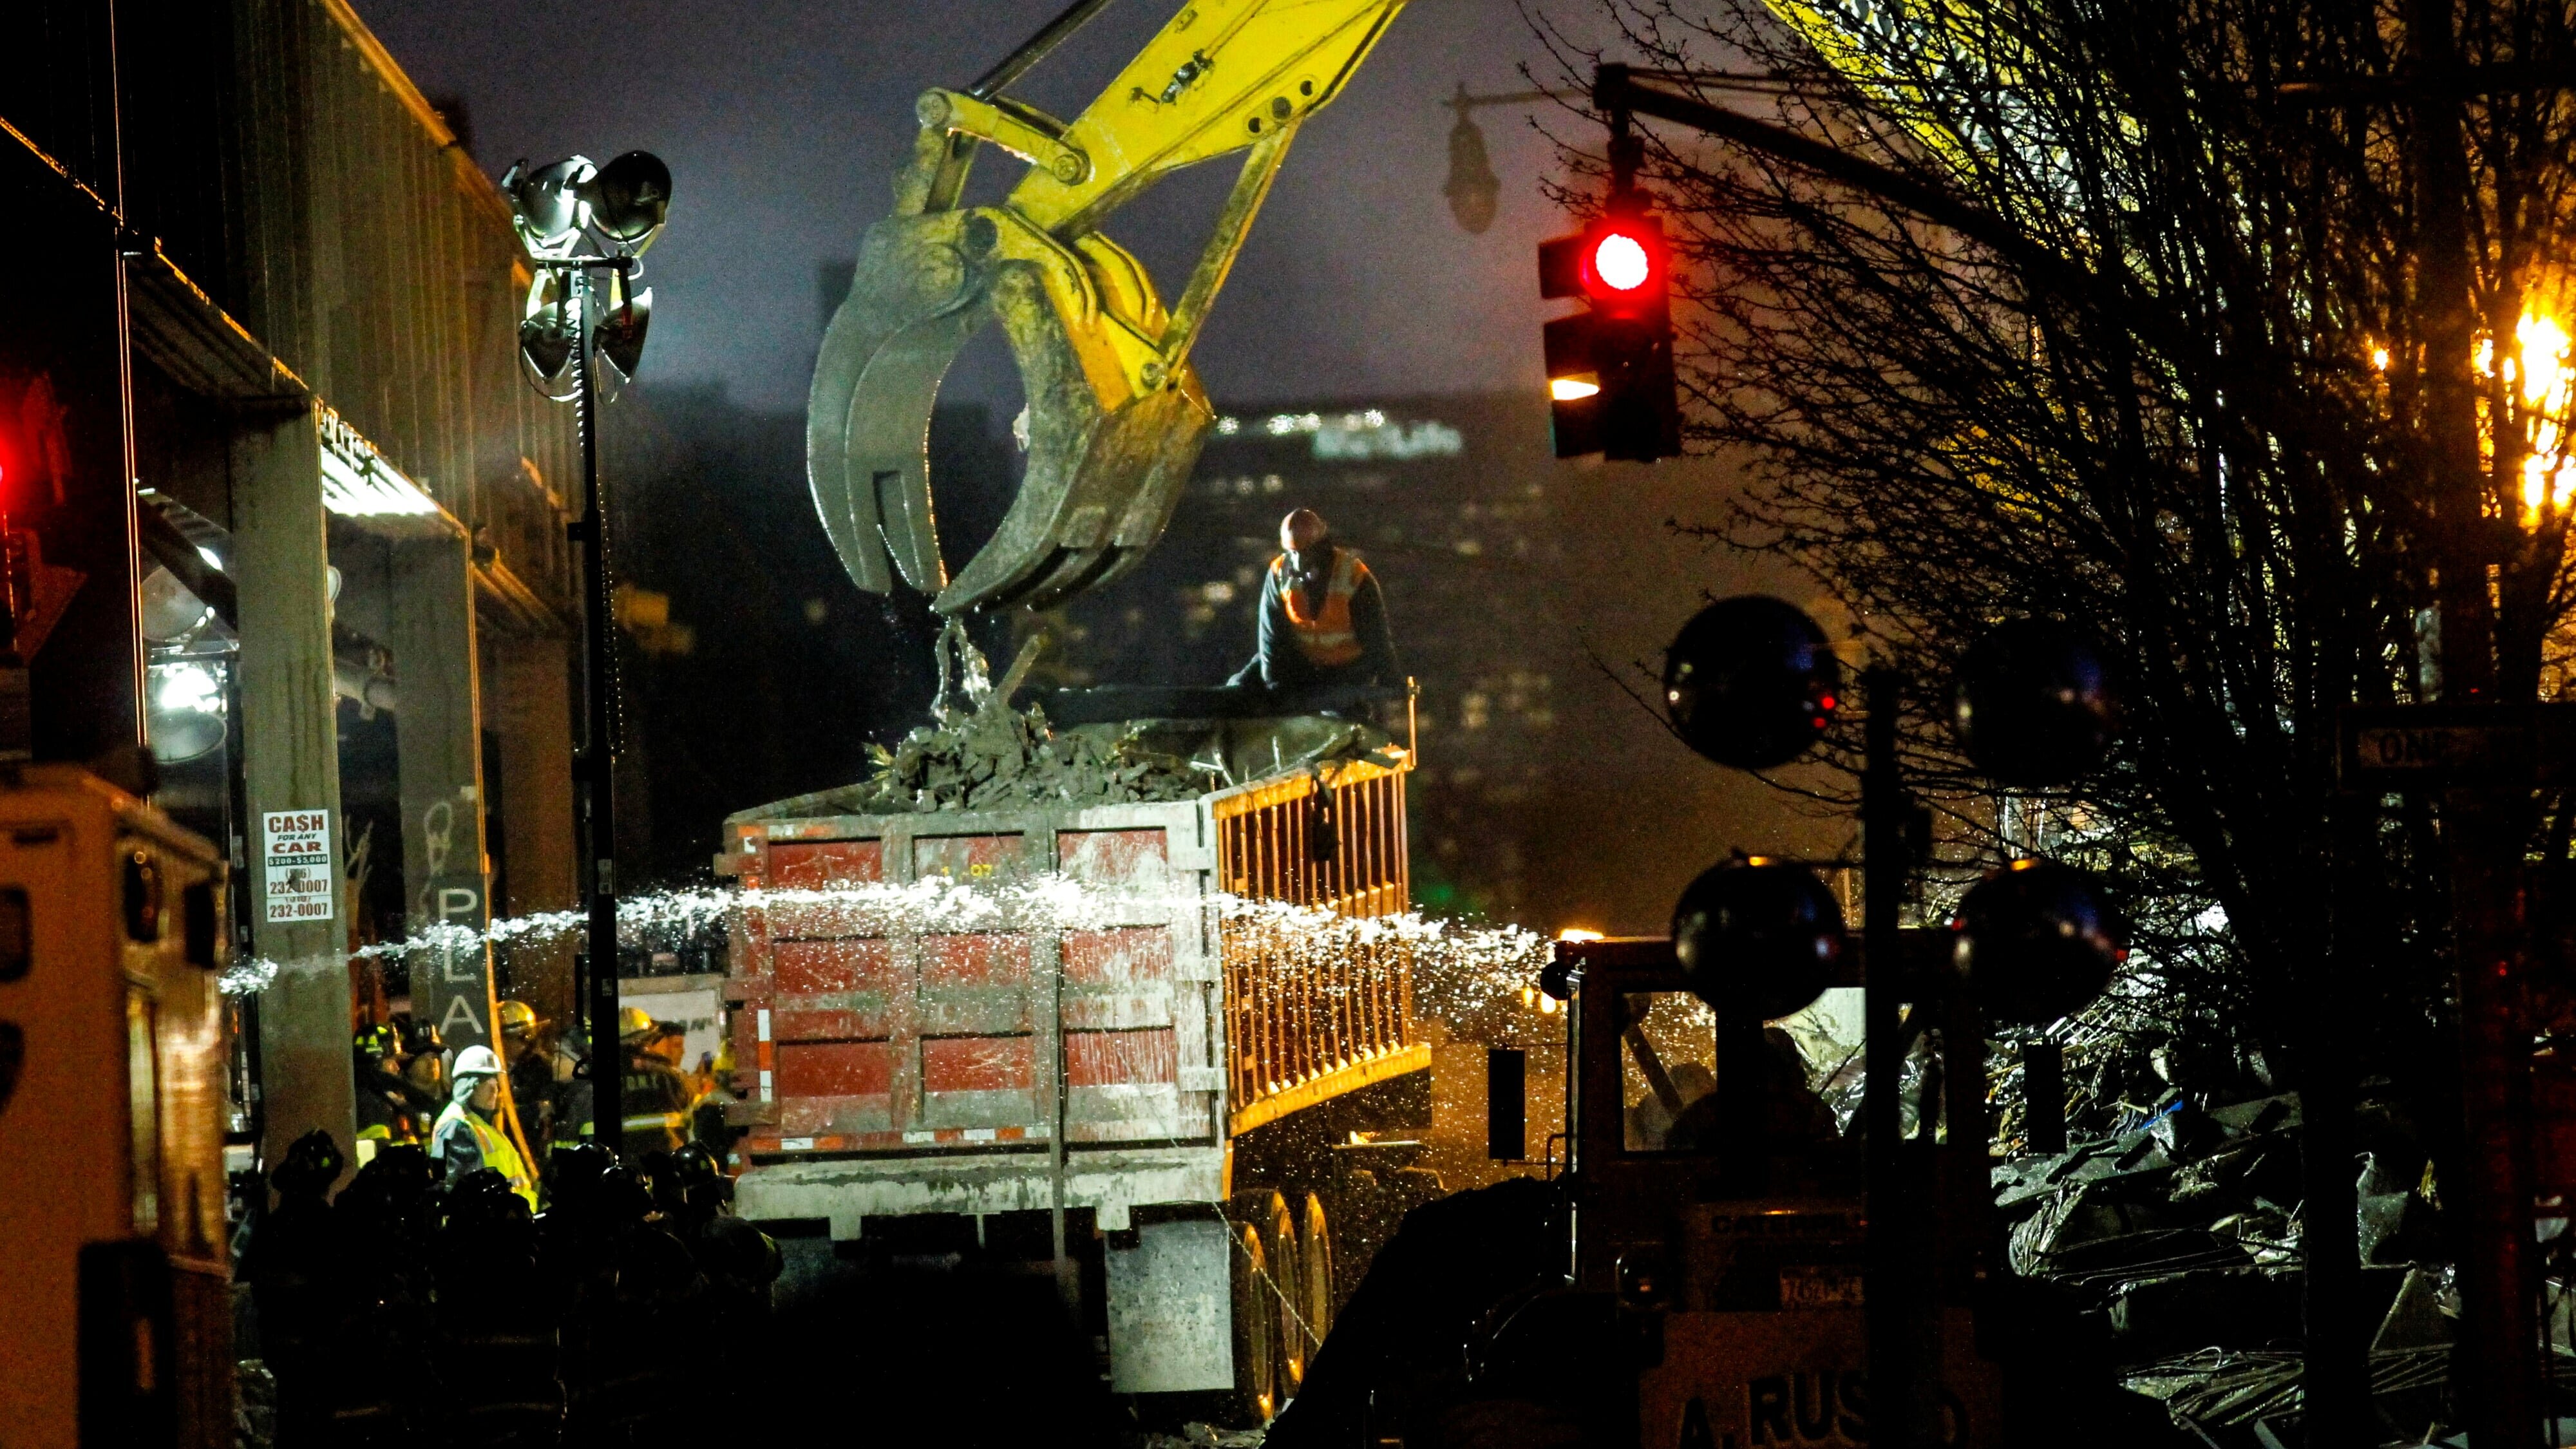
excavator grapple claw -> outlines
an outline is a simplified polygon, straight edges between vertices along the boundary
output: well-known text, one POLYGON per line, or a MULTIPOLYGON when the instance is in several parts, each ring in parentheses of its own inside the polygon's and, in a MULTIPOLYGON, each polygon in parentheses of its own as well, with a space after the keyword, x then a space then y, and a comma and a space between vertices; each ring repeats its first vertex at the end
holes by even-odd
POLYGON ((923 131, 896 182, 896 211, 865 234, 850 291, 825 333, 808 404, 808 475, 818 512, 854 583, 887 593, 897 581, 928 594, 942 614, 1015 605, 1045 608, 1132 569, 1164 532, 1216 416, 1189 360, 1190 348, 1300 124, 1337 94, 1403 0, 1191 0, 1084 113, 1064 123, 998 93, 1105 1, 1080 1, 971 90, 928 92, 917 108, 923 131), (1024 383, 1026 467, 1019 491, 993 537, 950 579, 936 527, 927 433, 941 383, 960 351, 987 322, 1000 324, 1024 383), (1104 216, 1172 170, 1240 150, 1250 154, 1180 300, 1167 311, 1141 264, 1098 230, 1104 216), (960 205, 967 168, 979 146, 995 145, 1033 164, 1008 198, 994 207, 960 205))

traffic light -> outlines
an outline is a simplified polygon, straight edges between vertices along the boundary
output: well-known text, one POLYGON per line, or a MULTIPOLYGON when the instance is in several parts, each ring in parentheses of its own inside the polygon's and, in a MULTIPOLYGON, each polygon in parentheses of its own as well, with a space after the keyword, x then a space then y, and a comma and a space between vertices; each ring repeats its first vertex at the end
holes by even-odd
POLYGON ((1823 736, 1840 702, 1840 665, 1821 629, 1792 604, 1763 595, 1744 595, 1715 602, 1694 615, 1668 648, 1663 678, 1667 715, 1676 733, 1694 750, 1716 763, 1739 769, 1765 769, 1789 763, 1823 736))
POLYGON ((1581 297, 1587 309, 1545 323, 1543 342, 1557 457, 1573 457, 1597 452, 1612 460, 1652 461, 1681 451, 1669 301, 1670 253, 1660 217, 1639 207, 1617 208, 1580 233, 1544 241, 1539 248, 1540 288, 1545 300, 1581 297))

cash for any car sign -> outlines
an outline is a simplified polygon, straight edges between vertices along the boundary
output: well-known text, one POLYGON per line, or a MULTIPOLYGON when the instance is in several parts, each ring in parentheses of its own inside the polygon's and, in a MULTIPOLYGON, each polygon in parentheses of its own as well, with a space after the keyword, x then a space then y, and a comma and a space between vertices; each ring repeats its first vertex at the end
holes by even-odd
POLYGON ((328 921, 335 915, 336 875, 330 846, 330 814, 321 810, 264 812, 262 820, 265 920, 269 922, 328 921))

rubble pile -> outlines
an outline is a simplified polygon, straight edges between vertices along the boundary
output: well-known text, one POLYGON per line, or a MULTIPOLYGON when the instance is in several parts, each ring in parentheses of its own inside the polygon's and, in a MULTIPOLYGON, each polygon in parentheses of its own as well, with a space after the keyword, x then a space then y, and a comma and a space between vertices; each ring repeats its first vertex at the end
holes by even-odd
MULTIPOLYGON (((2295 1351, 2246 1352, 2208 1349, 2145 1367, 2128 1375, 2126 1387, 2162 1401, 2175 1422, 2208 1442, 2297 1443, 2302 1359, 2295 1351)), ((2370 1365, 2372 1397, 2381 1415, 2395 1426, 2428 1430, 2442 1419, 2451 1351, 2444 1345, 2372 1352, 2370 1365)))
POLYGON ((1040 707, 1012 710, 996 697, 980 709, 915 729, 892 749, 870 746, 875 775, 841 795, 844 809, 864 814, 995 809, 1023 805, 1150 803, 1188 798, 1207 789, 1210 774, 1185 762, 1144 749, 1137 730, 1109 736, 1090 730, 1052 732, 1040 707))
POLYGON ((1001 681, 995 682, 959 620, 951 619, 936 642, 939 682, 931 723, 916 728, 894 747, 868 746, 875 773, 860 784, 763 808, 768 813, 797 813, 798 809, 869 814, 1004 809, 1014 806, 1136 804, 1186 799, 1207 789, 1211 768, 1148 748, 1140 728, 1088 727, 1060 732, 1051 729, 1041 706, 1013 709, 1009 704, 1045 645, 1044 635, 1028 638, 1001 681))
MULTIPOLYGON (((2296 1097, 2282 1094, 2207 1108, 2170 1091, 2144 1123, 2120 1135, 2078 1143, 2062 1154, 2017 1158, 1994 1169, 1997 1210, 2009 1228, 2007 1259, 2017 1275, 2051 1285, 2106 1341, 2129 1389, 2162 1402, 2177 1425, 2221 1447, 2295 1441, 2302 1303, 2300 1113, 2296 1097)), ((2366 1310, 2378 1325, 2372 1343, 2375 1400, 2389 1423, 2411 1432, 2434 1422, 2442 1412, 2449 1341, 2459 1304, 2443 1254, 2432 1174, 2400 1113, 2368 1100, 2359 1109, 2359 1224, 2366 1310)))

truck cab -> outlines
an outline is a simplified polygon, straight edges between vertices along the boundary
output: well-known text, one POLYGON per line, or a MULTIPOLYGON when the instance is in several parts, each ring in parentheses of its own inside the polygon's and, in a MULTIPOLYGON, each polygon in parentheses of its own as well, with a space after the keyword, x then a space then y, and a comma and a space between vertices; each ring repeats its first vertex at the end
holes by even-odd
MULTIPOLYGON (((1665 939, 1560 942, 1556 967, 1570 996, 1572 1168, 1564 1194, 1568 1253, 1563 1284, 1496 1309, 1471 1352, 1478 1397, 1533 1398, 1531 1422, 1552 1421, 1587 1444, 1634 1444, 1662 1449, 1752 1449, 1756 1446, 1865 1446, 1869 1421, 1862 1265, 1867 1225, 1858 1143, 1844 1141, 1804 1083, 1783 1072, 1758 1023, 1725 1023, 1688 989, 1665 939)), ((1999 1443, 2000 1385, 1992 1366, 1976 1356, 1968 1314, 1956 1310, 1941 1323, 1944 1443, 1971 1447, 1999 1443)))

